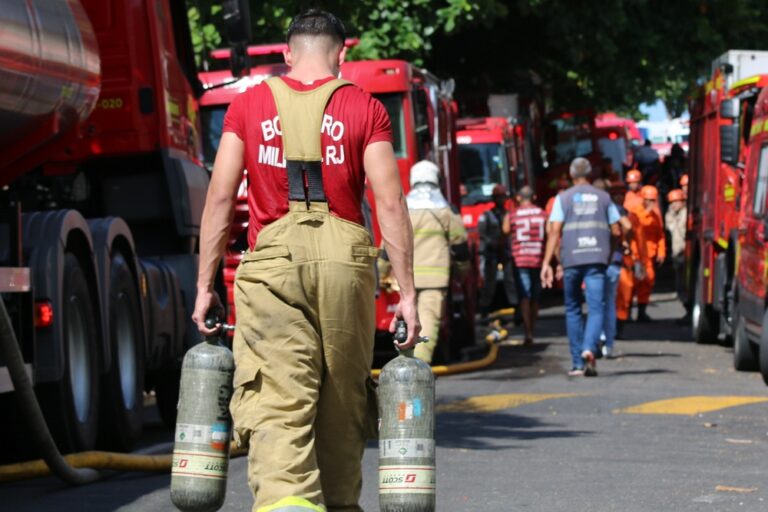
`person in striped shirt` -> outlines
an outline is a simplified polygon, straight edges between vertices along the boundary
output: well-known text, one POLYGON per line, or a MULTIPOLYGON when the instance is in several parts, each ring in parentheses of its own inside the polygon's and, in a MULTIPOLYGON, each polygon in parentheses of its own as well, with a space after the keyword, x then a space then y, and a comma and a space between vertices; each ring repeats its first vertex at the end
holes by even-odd
POLYGON ((543 258, 545 235, 545 229, 547 218, 544 210, 534 204, 535 195, 533 189, 529 186, 524 186, 517 192, 517 201, 518 207, 507 216, 504 223, 504 233, 510 235, 511 250, 515 266, 515 278, 525 334, 524 344, 528 345, 533 343, 535 323, 538 315, 538 301, 541 289, 540 275, 543 258))

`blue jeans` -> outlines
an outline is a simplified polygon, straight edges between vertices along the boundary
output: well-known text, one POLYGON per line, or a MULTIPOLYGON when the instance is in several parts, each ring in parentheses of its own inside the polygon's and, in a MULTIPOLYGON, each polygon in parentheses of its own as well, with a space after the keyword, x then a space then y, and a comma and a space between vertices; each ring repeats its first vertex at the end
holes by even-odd
POLYGON ((608 265, 605 275, 604 299, 605 303, 603 333, 605 337, 605 345, 609 348, 613 349, 616 330, 616 296, 621 268, 618 264, 608 265))
POLYGON ((541 289, 541 280, 540 278, 541 268, 525 268, 515 267, 515 278, 518 295, 518 299, 530 299, 535 302, 539 300, 541 289))
POLYGON ((604 296, 606 265, 593 264, 570 267, 564 270, 564 287, 566 318, 566 326, 572 360, 574 368, 583 368, 584 364, 581 355, 584 350, 596 353, 600 335, 603 328, 604 310, 604 296), (582 282, 585 286, 585 296, 589 311, 585 325, 582 318, 581 298, 582 294, 582 282))

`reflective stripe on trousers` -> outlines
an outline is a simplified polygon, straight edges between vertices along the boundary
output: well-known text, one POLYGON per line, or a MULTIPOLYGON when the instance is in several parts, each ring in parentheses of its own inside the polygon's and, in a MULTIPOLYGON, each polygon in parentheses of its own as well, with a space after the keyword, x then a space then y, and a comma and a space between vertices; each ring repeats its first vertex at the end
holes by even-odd
POLYGON ((326 512, 325 506, 315 505, 305 499, 296 497, 288 497, 282 499, 277 503, 273 505, 259 508, 256 512, 326 512))

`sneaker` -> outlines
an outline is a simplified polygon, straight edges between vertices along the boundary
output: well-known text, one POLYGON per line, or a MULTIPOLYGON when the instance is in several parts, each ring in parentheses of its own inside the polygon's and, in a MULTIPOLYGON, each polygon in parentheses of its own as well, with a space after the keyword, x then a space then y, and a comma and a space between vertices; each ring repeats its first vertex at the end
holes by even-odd
POLYGON ((601 349, 602 354, 605 358, 609 359, 613 358, 613 351, 612 347, 609 347, 605 345, 603 345, 601 349))
POLYGON ((568 372, 568 376, 571 377, 581 377, 585 375, 585 371, 584 368, 580 368, 574 367, 568 372))
POLYGON ((596 364, 594 355, 591 351, 585 350, 582 354, 582 358, 585 364, 584 372, 584 376, 592 377, 593 376, 597 376, 596 364))
POLYGON ((603 357, 603 349, 605 345, 606 344, 602 341, 598 343, 598 349, 596 353, 594 355, 596 359, 602 359, 603 357))

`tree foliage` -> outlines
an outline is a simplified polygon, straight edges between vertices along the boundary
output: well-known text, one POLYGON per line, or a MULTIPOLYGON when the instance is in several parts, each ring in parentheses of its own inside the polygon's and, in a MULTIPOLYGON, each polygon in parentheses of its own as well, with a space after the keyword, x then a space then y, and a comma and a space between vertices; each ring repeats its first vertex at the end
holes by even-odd
POLYGON ((212 50, 221 47, 223 42, 219 29, 217 25, 221 23, 222 7, 219 3, 202 3, 202 5, 194 5, 188 8, 187 14, 189 22, 193 48, 195 53, 197 67, 205 68, 205 62, 207 54, 212 50))
MULTIPOLYGON (((467 106, 489 93, 520 93, 545 92, 553 108, 593 107, 599 110, 614 109, 635 115, 638 103, 663 99, 674 114, 682 111, 691 88, 698 79, 708 78, 710 61, 730 48, 764 49, 768 44, 768 13, 763 0, 361 0, 355 1, 321 0, 310 4, 334 12, 343 19, 351 36, 360 38, 360 44, 350 52, 351 59, 400 57, 426 66, 444 77, 454 77, 467 106)), ((292 16, 310 5, 300 0, 252 0, 251 11, 255 43, 282 41, 292 16)), ((202 36, 195 45, 205 48, 215 39, 206 27, 216 20, 210 9, 220 2, 213 0, 187 0, 196 4, 202 16, 202 36)))

